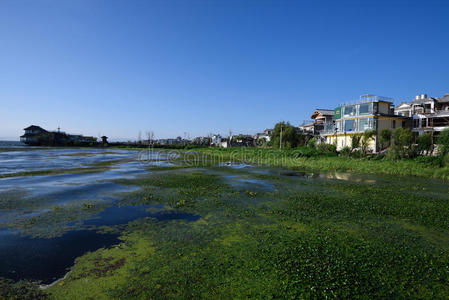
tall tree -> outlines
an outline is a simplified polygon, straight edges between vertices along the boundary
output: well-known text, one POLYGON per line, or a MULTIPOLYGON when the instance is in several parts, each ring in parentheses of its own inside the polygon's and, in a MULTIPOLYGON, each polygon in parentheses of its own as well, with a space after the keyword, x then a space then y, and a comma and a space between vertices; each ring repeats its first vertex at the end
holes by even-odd
POLYGON ((296 130, 294 126, 293 126, 288 122, 283 121, 276 124, 272 133, 270 137, 271 139, 271 143, 274 148, 278 148, 282 145, 282 148, 292 148, 297 147, 298 143, 298 135, 296 130), (280 135, 282 131, 282 136, 280 135))

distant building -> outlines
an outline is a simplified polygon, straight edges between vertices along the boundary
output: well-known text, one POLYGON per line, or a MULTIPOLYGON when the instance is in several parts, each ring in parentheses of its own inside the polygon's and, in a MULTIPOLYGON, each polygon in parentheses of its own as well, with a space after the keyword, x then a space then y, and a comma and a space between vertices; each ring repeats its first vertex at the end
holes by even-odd
POLYGON ((210 144, 211 146, 215 146, 219 147, 220 146, 223 139, 220 134, 216 134, 211 137, 211 141, 210 144))
POLYGON ((28 145, 38 145, 40 140, 50 133, 44 129, 39 126, 33 125, 30 126, 24 129, 25 133, 25 134, 20 137, 21 142, 22 142, 28 145))
POLYGON ((431 133, 435 138, 443 130, 449 127, 449 93, 440 98, 429 97, 425 94, 421 94, 416 96, 414 100, 409 103, 404 102, 395 108, 395 114, 413 118, 412 130, 417 136, 427 132, 431 133))
POLYGON ((48 131, 40 127, 41 126, 32 125, 24 129, 25 134, 20 137, 20 141, 28 145, 41 146, 85 146, 94 145, 97 143, 97 139, 93 137, 88 137, 81 135, 72 135, 62 132, 58 128, 58 131, 48 131))

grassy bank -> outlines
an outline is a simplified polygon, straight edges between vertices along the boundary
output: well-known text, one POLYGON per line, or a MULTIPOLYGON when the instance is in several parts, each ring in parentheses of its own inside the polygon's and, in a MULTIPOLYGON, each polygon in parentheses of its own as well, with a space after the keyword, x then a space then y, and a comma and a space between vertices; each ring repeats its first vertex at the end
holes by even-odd
POLYGON ((172 209, 200 215, 201 219, 191 222, 183 220, 159 221, 148 217, 129 223, 121 237, 122 243, 118 246, 89 253, 79 258, 68 277, 47 290, 48 296, 55 299, 160 299, 306 298, 445 298, 449 296, 449 227, 447 191, 437 195, 426 193, 425 183, 400 181, 382 185, 364 184, 336 181, 318 181, 235 170, 203 169, 159 169, 149 175, 138 179, 122 180, 119 183, 138 185, 141 189, 122 198, 122 204, 166 204, 172 209), (238 178, 259 180, 272 185, 273 189, 260 189, 257 185, 235 186, 230 181, 238 178))
POLYGON ((269 149, 251 148, 205 148, 195 150, 199 155, 190 154, 185 160, 190 163, 211 161, 220 162, 226 162, 230 161, 291 168, 315 170, 366 173, 425 177, 432 178, 449 179, 449 167, 442 165, 440 159, 435 157, 419 157, 412 159, 391 160, 386 158, 377 158, 376 156, 357 158, 333 155, 328 153, 321 153, 316 151, 300 149, 286 150, 281 151, 269 149))

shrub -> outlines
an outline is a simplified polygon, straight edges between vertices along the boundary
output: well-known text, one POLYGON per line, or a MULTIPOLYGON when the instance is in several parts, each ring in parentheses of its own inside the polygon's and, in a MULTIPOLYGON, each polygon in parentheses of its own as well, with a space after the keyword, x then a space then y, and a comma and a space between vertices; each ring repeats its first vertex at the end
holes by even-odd
POLYGON ((368 146, 370 140, 373 139, 376 134, 376 131, 374 130, 367 130, 363 133, 361 141, 362 151, 363 154, 366 154, 368 146))
POLYGON ((395 133, 394 138, 394 142, 395 146, 392 150, 396 152, 396 154, 395 155, 401 158, 409 157, 410 158, 415 157, 417 153, 417 149, 413 143, 414 139, 414 136, 412 131, 408 128, 398 128, 395 133))
POLYGON ((422 155, 424 152, 428 152, 427 153, 431 150, 432 146, 432 135, 429 133, 424 133, 417 138, 418 150, 422 155))
POLYGON ((449 151, 449 128, 447 128, 440 132, 440 133, 437 140, 437 144, 439 145, 440 154, 443 155, 447 154, 449 151))
POLYGON ((385 149, 386 148, 390 145, 392 136, 392 131, 388 129, 384 129, 380 131, 379 136, 379 141, 381 149, 385 149))
POLYGON ((357 134, 359 133, 355 134, 354 134, 351 140, 351 148, 352 150, 356 149, 360 147, 361 134, 357 134))
POLYGON ((327 153, 332 153, 336 154, 337 153, 336 149, 336 145, 333 144, 321 143, 316 146, 316 147, 320 152, 327 153))
POLYGON ((315 137, 313 138, 312 138, 308 141, 307 146, 311 148, 315 148, 317 143, 317 141, 315 137))
POLYGON ((346 146, 342 148, 339 153, 342 157, 343 156, 349 157, 351 153, 351 151, 350 147, 346 146))

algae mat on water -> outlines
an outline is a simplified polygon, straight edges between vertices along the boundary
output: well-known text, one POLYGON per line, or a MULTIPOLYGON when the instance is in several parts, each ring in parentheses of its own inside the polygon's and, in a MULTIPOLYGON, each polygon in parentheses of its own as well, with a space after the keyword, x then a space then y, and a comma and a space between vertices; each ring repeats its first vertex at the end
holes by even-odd
POLYGON ((120 245, 107 249, 101 249, 78 258, 70 274, 65 279, 45 291, 51 299, 79 299, 244 298, 361 298, 386 297, 449 298, 449 199, 447 191, 436 195, 417 183, 395 182, 388 184, 373 183, 369 184, 281 176, 226 168, 184 169, 159 168, 146 176, 130 180, 120 180, 121 184, 140 185, 140 190, 128 194, 120 200, 125 205, 135 205, 164 203, 175 209, 201 216, 197 221, 178 220, 162 221, 146 218, 129 223, 122 233, 120 245), (274 189, 265 189, 247 180, 245 185, 231 184, 230 180, 236 180, 240 177, 256 179, 270 184, 274 189), (411 187, 423 193, 409 193, 411 187))

